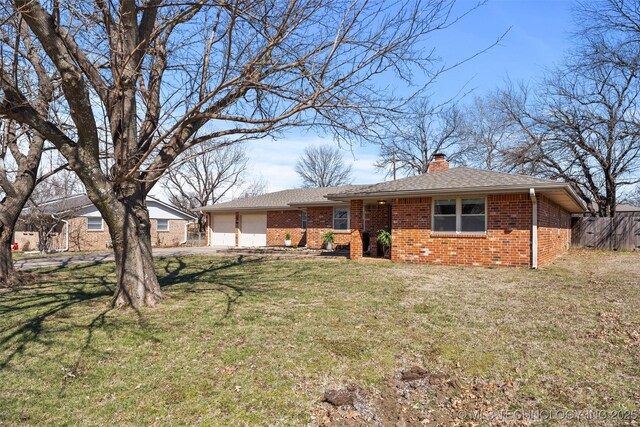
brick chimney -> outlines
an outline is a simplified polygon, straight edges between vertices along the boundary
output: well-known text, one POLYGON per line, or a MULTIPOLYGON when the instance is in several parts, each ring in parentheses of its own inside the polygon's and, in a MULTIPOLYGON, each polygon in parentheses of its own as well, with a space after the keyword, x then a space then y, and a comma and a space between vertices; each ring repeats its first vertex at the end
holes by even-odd
POLYGON ((430 162, 428 170, 429 173, 434 173, 439 171, 444 170, 449 168, 449 164, 444 153, 433 153, 433 160, 430 162))

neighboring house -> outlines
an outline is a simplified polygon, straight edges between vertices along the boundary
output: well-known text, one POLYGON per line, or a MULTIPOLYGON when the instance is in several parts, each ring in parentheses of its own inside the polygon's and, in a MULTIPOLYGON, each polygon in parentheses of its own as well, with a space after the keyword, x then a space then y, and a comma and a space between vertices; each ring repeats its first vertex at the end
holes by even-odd
MULTIPOLYGON (((108 228, 97 208, 92 203, 86 195, 82 194, 59 200, 55 200, 39 205, 37 215, 46 215, 61 219, 56 227, 52 240, 55 249, 67 249, 71 251, 100 250, 111 246, 111 239, 108 228)), ((157 247, 168 246, 177 246, 186 241, 186 233, 187 225, 194 222, 196 217, 177 208, 152 197, 148 196, 146 202, 151 221, 151 231, 152 245, 157 247)), ((27 208, 19 229, 28 233, 32 228, 29 223, 29 208, 27 208)), ((17 234, 16 240, 20 246, 19 234, 17 234)))
POLYGON ((450 168, 443 155, 438 155, 430 167, 431 173, 372 185, 287 190, 200 208, 208 215, 210 243, 214 245, 243 246, 283 246, 285 233, 291 233, 294 244, 321 249, 321 235, 328 231, 334 231, 337 245, 349 245, 351 259, 360 260, 366 253, 377 254, 375 236, 380 229, 389 229, 392 235, 391 260, 397 262, 468 265, 536 267, 547 263, 568 249, 571 241, 571 213, 586 211, 586 207, 569 184, 532 177, 464 167, 450 168), (370 246, 363 249, 363 236, 366 232, 370 237, 370 246))

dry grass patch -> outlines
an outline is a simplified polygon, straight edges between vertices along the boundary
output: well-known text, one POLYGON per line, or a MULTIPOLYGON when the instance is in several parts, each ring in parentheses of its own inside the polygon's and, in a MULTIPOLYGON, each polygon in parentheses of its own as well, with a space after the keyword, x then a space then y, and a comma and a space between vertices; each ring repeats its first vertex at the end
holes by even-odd
MULTIPOLYGON (((640 384, 638 333, 640 329, 640 255, 574 252, 545 270, 438 267, 250 257, 171 257, 157 260, 157 269, 168 298, 158 308, 136 311, 110 310, 108 304, 113 288, 113 264, 40 270, 41 284, 0 292, 0 424, 17 425, 216 425, 385 424, 390 418, 407 415, 407 424, 448 425, 472 421, 462 416, 478 409, 487 417, 495 409, 639 410, 640 384), (361 397, 355 407, 337 408, 321 401, 326 390, 343 388, 354 383, 361 397), (429 376, 410 383, 400 379, 400 373, 412 366, 422 366, 429 376)), ((620 425, 610 420, 566 421, 570 425, 620 425)))

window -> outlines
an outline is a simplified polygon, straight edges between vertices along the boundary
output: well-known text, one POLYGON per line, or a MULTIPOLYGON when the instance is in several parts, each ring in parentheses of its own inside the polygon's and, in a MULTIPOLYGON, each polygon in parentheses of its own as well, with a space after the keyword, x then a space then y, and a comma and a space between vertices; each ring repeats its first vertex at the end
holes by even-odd
POLYGON ((167 219, 157 219, 157 231, 169 231, 169 220, 167 219))
POLYGON ((88 217, 87 228, 90 231, 102 231, 103 229, 103 222, 101 217, 88 217))
POLYGON ((301 214, 301 222, 302 220, 301 228, 304 230, 308 229, 307 228, 307 213, 306 211, 302 211, 301 214))
POLYGON ((486 232, 486 205, 485 198, 452 198, 450 199, 435 199, 433 203, 433 219, 432 230, 435 232, 450 233, 482 233, 486 232))
POLYGON ((336 207, 334 209, 333 222, 333 226, 334 230, 349 230, 349 208, 336 207))

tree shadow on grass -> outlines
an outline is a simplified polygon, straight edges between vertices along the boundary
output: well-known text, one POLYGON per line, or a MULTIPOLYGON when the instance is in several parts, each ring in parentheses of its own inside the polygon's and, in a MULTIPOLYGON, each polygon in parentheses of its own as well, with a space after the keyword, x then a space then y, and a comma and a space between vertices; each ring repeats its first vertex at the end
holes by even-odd
MULTIPOLYGON (((80 348, 80 353, 73 369, 77 369, 81 362, 82 355, 91 349, 91 343, 96 330, 105 327, 108 313, 113 310, 108 303, 114 292, 113 264, 90 263, 64 267, 59 266, 38 270, 42 280, 28 286, 0 291, 0 365, 0 370, 6 368, 16 356, 24 353, 30 345, 41 344, 48 347, 54 345, 54 341, 43 336, 44 324, 58 316, 62 316, 61 312, 76 306, 94 302, 104 304, 99 314, 85 324, 66 327, 70 329, 79 328, 86 330, 86 337, 80 348), (93 267, 102 269, 98 272, 92 271, 93 267)), ((242 255, 232 259, 200 260, 193 258, 191 263, 182 257, 170 257, 158 259, 156 265, 161 287, 166 290, 179 286, 181 292, 219 292, 224 294, 226 302, 220 322, 229 315, 234 304, 252 287, 251 280, 240 280, 245 276, 251 275, 239 271, 232 280, 224 276, 223 271, 234 268, 262 264, 266 258, 262 257, 246 257, 242 255)), ((140 327, 145 328, 144 317, 140 311, 136 310, 140 327)))

